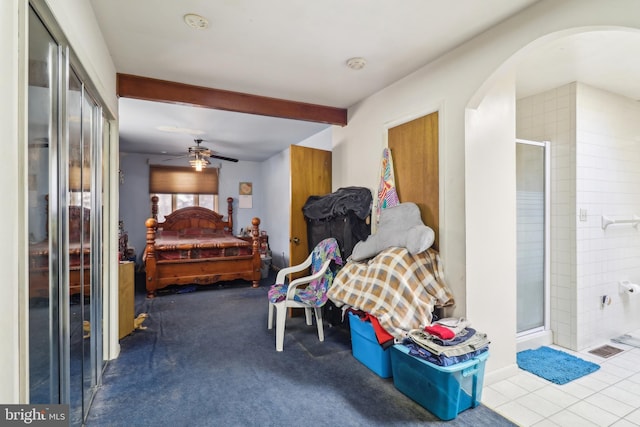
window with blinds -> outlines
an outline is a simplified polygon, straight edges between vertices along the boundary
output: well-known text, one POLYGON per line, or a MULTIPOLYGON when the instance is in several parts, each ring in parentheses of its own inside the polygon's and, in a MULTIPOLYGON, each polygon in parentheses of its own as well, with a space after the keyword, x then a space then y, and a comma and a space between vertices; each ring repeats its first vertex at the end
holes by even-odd
POLYGON ((150 165, 149 185, 150 195, 157 195, 159 199, 158 204, 158 221, 163 222, 165 216, 177 209, 190 206, 201 206, 218 212, 218 190, 219 168, 209 168, 198 172, 191 168, 186 167, 164 166, 150 165))
POLYGON ((149 190, 150 194, 160 193, 169 194, 218 194, 218 188, 219 168, 206 168, 199 172, 190 167, 165 166, 151 165, 149 179, 149 190))

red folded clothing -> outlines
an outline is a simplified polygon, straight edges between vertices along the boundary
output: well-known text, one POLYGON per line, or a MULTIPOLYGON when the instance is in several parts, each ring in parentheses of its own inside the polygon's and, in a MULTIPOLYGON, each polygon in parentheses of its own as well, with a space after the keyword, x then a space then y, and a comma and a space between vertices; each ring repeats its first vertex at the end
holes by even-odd
POLYGON ((369 321, 374 329, 374 333, 378 342, 384 350, 389 347, 394 344, 395 341, 393 336, 386 331, 380 324, 377 318, 374 316, 361 310, 349 309, 350 312, 357 316, 363 321, 369 321))
POLYGON ((366 313, 366 317, 371 323, 373 328, 377 339, 379 344, 385 349, 394 343, 394 337, 385 330, 380 324, 376 317, 366 313))
POLYGON ((455 333, 447 327, 441 325, 435 324, 424 328, 425 332, 438 337, 444 340, 448 340, 455 337, 455 333))

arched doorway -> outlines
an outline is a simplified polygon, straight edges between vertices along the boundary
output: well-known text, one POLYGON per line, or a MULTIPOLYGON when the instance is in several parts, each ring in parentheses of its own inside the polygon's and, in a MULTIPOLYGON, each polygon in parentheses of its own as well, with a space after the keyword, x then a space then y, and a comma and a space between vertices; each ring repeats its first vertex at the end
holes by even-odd
MULTIPOLYGON (((552 198, 563 204, 564 210, 551 210, 562 215, 552 216, 551 251, 551 323, 556 343, 577 351, 626 328, 633 329, 634 325, 614 324, 611 319, 628 317, 623 302, 602 308, 597 297, 613 294, 617 298, 617 281, 623 272, 604 268, 605 274, 591 272, 604 270, 594 262, 596 252, 607 245, 607 235, 600 227, 602 203, 590 201, 584 196, 593 191, 580 179, 580 174, 590 174, 589 169, 581 169, 582 158, 574 153, 584 148, 583 137, 589 133, 579 119, 589 113, 598 120, 606 116, 597 114, 604 108, 589 108, 588 99, 611 102, 613 111, 622 111, 626 108, 633 117, 634 100, 638 98, 634 81, 624 78, 630 70, 637 70, 634 59, 628 59, 628 47, 640 48, 640 33, 636 30, 616 28, 580 28, 547 35, 528 45, 503 64, 483 86, 468 105, 466 127, 466 173, 467 251, 480 250, 487 233, 474 231, 479 227, 490 228, 495 236, 510 236, 502 243, 516 248, 513 237, 516 233, 515 214, 515 138, 550 140, 551 152, 561 153, 569 158, 569 170, 553 169, 562 158, 552 156, 552 176, 564 178, 564 182, 556 181, 552 198), (473 216, 480 206, 486 207, 489 202, 492 214, 473 216), (523 100, 534 96, 536 105, 526 106, 523 100), (525 119, 524 108, 536 109, 525 119), (573 92, 562 89, 571 84, 577 85, 573 92), (569 142, 560 147, 558 141, 567 138, 569 142), (596 249, 589 249, 597 239, 596 249), (566 108, 560 105, 564 102, 570 103, 566 108), (563 115, 567 115, 567 121, 561 122, 563 115), (548 107, 545 111, 545 96, 548 107)), ((516 283, 516 256, 502 264, 516 283)), ((516 291, 505 288, 505 298, 512 300, 515 308, 516 291)), ((516 313, 509 308, 500 306, 508 318, 516 319, 516 313)), ((628 211, 636 209, 631 201, 625 204, 628 211)), ((468 299, 481 290, 469 289, 468 299)), ((607 135, 602 124, 597 133, 607 135)), ((614 121, 619 122, 624 113, 619 113, 614 121)), ((640 275, 635 269, 629 275, 640 275)), ((633 123, 625 127, 633 130, 633 123)))

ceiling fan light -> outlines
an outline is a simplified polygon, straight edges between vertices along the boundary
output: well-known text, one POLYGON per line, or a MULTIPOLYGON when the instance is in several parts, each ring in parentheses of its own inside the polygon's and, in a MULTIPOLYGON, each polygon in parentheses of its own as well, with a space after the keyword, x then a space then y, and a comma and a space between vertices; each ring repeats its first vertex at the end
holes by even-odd
POLYGON ((194 159, 190 160, 190 163, 193 168, 198 172, 202 171, 207 166, 208 162, 204 159, 199 156, 198 156, 194 159))

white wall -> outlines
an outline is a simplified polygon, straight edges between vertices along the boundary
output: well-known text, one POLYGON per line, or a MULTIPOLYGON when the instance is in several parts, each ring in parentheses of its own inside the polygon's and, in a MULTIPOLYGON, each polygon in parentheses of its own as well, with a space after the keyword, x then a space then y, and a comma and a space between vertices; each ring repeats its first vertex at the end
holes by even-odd
MULTIPOLYGON (((515 269, 515 259, 503 244, 494 244, 493 236, 500 236, 499 242, 515 240, 515 220, 485 228, 485 233, 475 232, 469 234, 469 226, 478 226, 478 221, 466 217, 466 213, 507 212, 513 208, 513 195, 497 196, 493 187, 473 188, 478 191, 469 199, 470 191, 465 191, 465 171, 474 172, 490 164, 492 169, 492 180, 499 176, 508 177, 514 168, 513 161, 499 162, 494 157, 496 151, 488 145, 508 146, 506 140, 480 141, 488 150, 478 147, 473 150, 474 157, 466 157, 465 153, 472 136, 465 133, 465 110, 479 106, 485 97, 495 86, 506 101, 506 88, 500 83, 515 67, 519 59, 548 40, 602 26, 606 28, 620 27, 639 28, 640 2, 632 0, 601 1, 595 0, 543 0, 514 17, 505 21, 403 79, 350 108, 348 126, 334 129, 333 188, 352 185, 376 188, 380 153, 384 143, 384 125, 410 115, 417 111, 440 110, 441 253, 447 279, 457 299, 456 315, 473 315, 472 322, 480 321, 515 325, 515 309, 501 307, 516 304, 509 293, 507 298, 491 299, 513 284, 505 281, 515 269), (469 270, 466 265, 488 260, 503 259, 498 278, 486 269, 469 270), (481 292, 470 286, 483 286, 481 292), (475 293, 480 294, 475 300, 469 297, 475 293)), ((491 327, 492 354, 487 363, 488 376, 515 366, 514 328, 491 327)), ((510 123, 496 125, 513 128, 509 144, 513 145, 515 115, 510 123)), ((509 110, 512 100, 505 103, 505 109, 509 110)), ((503 139, 508 132, 498 132, 503 139)), ((515 100, 515 87, 511 98, 515 100)))
POLYGON ((24 228, 24 221, 20 221, 21 216, 26 211, 20 191, 20 184, 24 184, 24 177, 19 170, 20 162, 24 160, 25 143, 17 144, 24 122, 20 123, 24 118, 24 111, 20 101, 20 96, 24 96, 24 88, 20 87, 19 80, 22 69, 18 54, 19 50, 25 47, 19 36, 19 26, 23 24, 18 19, 22 1, 17 0, 6 0, 0 3, 0 49, 3 53, 3 59, 0 64, 0 137, 4 141, 0 146, 0 192, 7 201, 11 200, 17 203, 4 203, 4 209, 0 210, 0 223, 16 225, 0 228, 0 267, 4 278, 3 295, 0 301, 0 340, 3 344, 0 353, 0 403, 18 403, 24 395, 20 396, 19 392, 20 376, 25 372, 25 366, 20 363, 20 350, 26 350, 21 340, 19 325, 26 319, 24 310, 26 297, 23 289, 18 286, 26 271, 24 264, 19 264, 20 258, 26 259, 26 234, 24 228), (22 305, 23 311, 18 310, 22 305))
MULTIPOLYGON (((240 228, 244 228, 251 227, 251 222, 254 217, 262 218, 266 215, 264 204, 267 189, 265 183, 261 178, 261 163, 246 161, 240 161, 236 163, 222 162, 222 168, 220 172, 219 193, 219 202, 220 210, 226 212, 226 199, 233 196, 234 222, 234 234, 239 232, 240 228), (239 186, 240 182, 252 182, 252 208, 241 208, 238 207, 239 194, 239 186)), ((266 230, 265 225, 261 223, 260 228, 266 230)))
POLYGON ((124 229, 128 235, 128 244, 135 249, 138 264, 139 263, 146 244, 146 233, 145 222, 151 215, 151 206, 148 194, 149 182, 149 176, 147 160, 148 156, 127 153, 125 154, 120 154, 120 170, 122 171, 123 183, 119 183, 119 221, 123 221, 124 229))
POLYGON ((265 228, 269 235, 269 246, 272 253, 272 265, 281 268, 289 265, 290 205, 290 149, 286 149, 265 161, 261 165, 261 176, 266 188, 265 213, 265 228))
POLYGON ((492 369, 507 368, 513 364, 516 348, 516 249, 515 114, 514 78, 509 76, 496 83, 477 108, 467 110, 466 131, 467 136, 465 158, 470 159, 483 159, 483 161, 468 161, 465 166, 466 236, 467 240, 466 261, 467 272, 466 285, 467 317, 476 329, 487 333, 491 339, 491 364, 487 363, 492 369))
MULTIPOLYGON (((272 262, 274 266, 281 268, 289 265, 290 208, 290 150, 286 149, 260 164, 262 180, 266 188, 265 193, 265 228, 269 234, 269 245, 272 252, 272 262)), ((332 147, 332 126, 296 144, 301 146, 331 151, 332 147)))
POLYGON ((328 126, 325 130, 321 131, 314 135, 300 142, 296 145, 323 150, 330 151, 332 150, 332 138, 333 126, 328 126))

